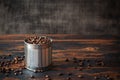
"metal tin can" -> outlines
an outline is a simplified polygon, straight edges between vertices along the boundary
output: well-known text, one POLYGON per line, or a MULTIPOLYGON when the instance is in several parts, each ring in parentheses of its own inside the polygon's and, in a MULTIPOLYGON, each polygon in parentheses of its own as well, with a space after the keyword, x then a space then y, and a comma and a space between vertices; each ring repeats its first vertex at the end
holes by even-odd
POLYGON ((52 39, 48 38, 50 39, 50 44, 41 45, 37 44, 34 44, 28 43, 26 39, 24 40, 24 44, 25 58, 25 64, 26 68, 32 71, 46 70, 50 68, 49 67, 52 63, 52 46, 51 48, 52 39))

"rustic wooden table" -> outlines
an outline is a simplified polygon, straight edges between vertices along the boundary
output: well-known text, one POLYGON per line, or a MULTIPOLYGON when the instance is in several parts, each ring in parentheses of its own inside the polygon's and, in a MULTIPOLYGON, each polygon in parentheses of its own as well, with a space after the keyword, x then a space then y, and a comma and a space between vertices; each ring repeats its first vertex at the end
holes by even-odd
POLYGON ((30 35, 26 34, 15 34, 11 35, 0 35, 0 80, 120 80, 120 49, 119 51, 120 45, 120 38, 117 36, 84 36, 72 34, 41 34, 43 35, 51 37, 53 39, 53 43, 52 47, 53 47, 52 53, 53 61, 53 67, 49 70, 44 72, 36 73, 35 73, 24 68, 24 44, 23 40, 30 35), (21 59, 19 62, 14 62, 11 60, 15 60, 15 57, 17 57, 21 59), (51 78, 46 78, 45 75, 47 75, 51 78))

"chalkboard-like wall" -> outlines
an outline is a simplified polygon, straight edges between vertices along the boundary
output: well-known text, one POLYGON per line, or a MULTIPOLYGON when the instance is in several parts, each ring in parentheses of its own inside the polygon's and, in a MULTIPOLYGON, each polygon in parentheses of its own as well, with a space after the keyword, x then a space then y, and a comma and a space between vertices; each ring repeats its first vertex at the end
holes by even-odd
POLYGON ((31 33, 36 33, 41 34, 41 33, 45 34, 52 33, 73 33, 88 35, 117 35, 119 34, 120 18, 120 8, 119 6, 120 0, 0 0, 0 34, 12 34, 31 33))

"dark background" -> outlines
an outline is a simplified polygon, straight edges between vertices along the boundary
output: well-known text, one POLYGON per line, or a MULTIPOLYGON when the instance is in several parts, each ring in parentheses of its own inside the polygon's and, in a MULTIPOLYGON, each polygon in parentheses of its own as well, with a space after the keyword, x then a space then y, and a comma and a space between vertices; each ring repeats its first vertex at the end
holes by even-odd
POLYGON ((52 33, 74 33, 86 35, 117 35, 119 34, 120 18, 120 8, 119 6, 120 0, 0 0, 0 34, 13 34, 36 33, 41 34, 41 33, 45 34, 52 33))

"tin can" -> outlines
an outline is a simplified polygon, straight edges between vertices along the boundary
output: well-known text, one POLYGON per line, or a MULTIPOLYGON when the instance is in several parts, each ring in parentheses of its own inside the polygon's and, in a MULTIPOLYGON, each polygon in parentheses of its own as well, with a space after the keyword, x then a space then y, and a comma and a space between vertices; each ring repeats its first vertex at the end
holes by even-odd
POLYGON ((24 40, 24 45, 25 59, 25 64, 26 68, 32 71, 46 70, 49 69, 50 65, 51 67, 52 61, 52 49, 51 42, 52 44, 52 39, 48 38, 50 39, 50 44, 41 45, 39 44, 32 44, 27 42, 27 39, 24 40))

